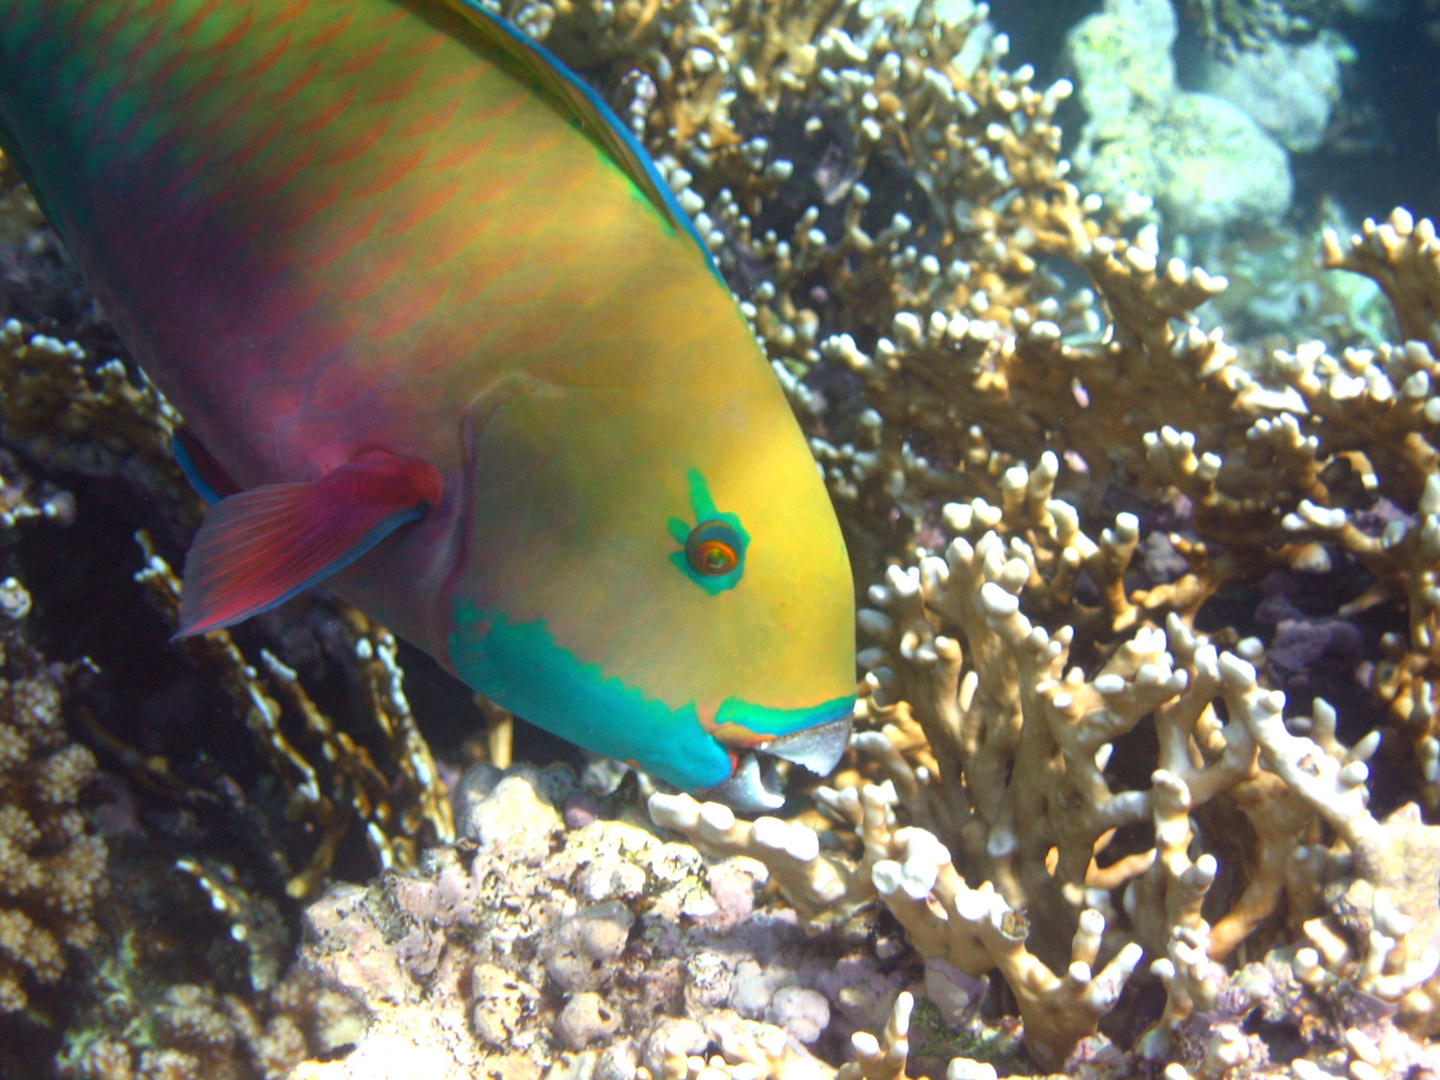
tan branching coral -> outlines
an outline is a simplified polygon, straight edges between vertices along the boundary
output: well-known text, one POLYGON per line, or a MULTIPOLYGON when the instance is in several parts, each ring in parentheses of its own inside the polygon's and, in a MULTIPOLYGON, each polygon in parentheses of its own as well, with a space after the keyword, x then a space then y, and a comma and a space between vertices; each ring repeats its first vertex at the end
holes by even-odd
MULTIPOLYGON (((287 662, 266 652, 247 658, 223 634, 188 644, 248 718, 295 813, 318 826, 318 849, 291 892, 318 886, 344 830, 361 824, 385 878, 369 890, 337 889, 308 914, 307 961, 318 975, 364 1002, 371 1026, 351 1059, 306 1065, 306 1077, 376 1075, 387 1060, 449 1076, 478 1070, 580 1077, 762 1080, 836 1075, 809 1051, 834 1009, 856 1054, 846 1080, 905 1077, 912 1033, 933 1007, 961 1028, 985 1005, 1020 1013, 1027 1049, 1045 1067, 1217 1078, 1284 1069, 1248 1018, 1293 1027, 1296 1080, 1343 1069, 1357 1080, 1433 1067, 1440 1011, 1440 844, 1424 813, 1440 807, 1440 452, 1440 245, 1433 226, 1404 212, 1322 245, 1327 266, 1372 277, 1393 306, 1399 340, 1360 350, 1356 334, 1258 349, 1213 324, 1226 280, 1167 255, 1144 194, 1106 202, 1072 185, 1054 116, 1072 87, 1001 67, 1008 47, 981 5, 921 3, 911 17, 868 2, 501 0, 504 11, 596 82, 650 149, 769 349, 838 504, 864 583, 861 726, 842 777, 812 793, 828 831, 659 793, 650 814, 712 856, 603 818, 573 829, 535 770, 486 780, 470 839, 414 872, 420 838, 448 838, 448 806, 400 691, 393 642, 358 618, 348 627, 376 735, 368 752, 324 715, 287 662), (1276 577, 1351 590, 1325 614, 1330 631, 1387 606, 1402 614, 1356 672, 1391 725, 1378 733, 1305 687, 1287 698, 1283 635, 1307 630, 1305 611, 1265 623, 1249 597, 1276 577), (1413 770, 1380 786, 1388 812, 1370 812, 1371 769, 1413 770), (792 909, 751 917, 763 881, 792 909), (797 971, 793 956, 819 950, 834 972, 797 971)), ((171 483, 163 445, 176 420, 146 385, 17 326, 0 332, 7 437, 67 458, 135 453, 151 483, 171 483)), ((1213 38, 1239 47, 1313 32, 1333 3, 1187 3, 1213 38)), ((175 575, 152 559, 146 585, 173 609, 175 575)), ((195 883, 224 904, 227 884, 196 860, 195 883)), ((994 1066, 957 1057, 951 1080, 994 1076, 994 1066)), ((16 507, 42 506, 49 493, 17 492, 16 507)), ((510 758, 497 724, 492 763, 510 758)), ((1351 693, 1349 655, 1333 679, 1351 693)))
MULTIPOLYGON (((735 79, 739 38, 707 43, 708 86, 735 87, 722 117, 770 107, 759 87, 783 81, 827 163, 790 156, 804 141, 777 110, 773 138, 733 144, 676 138, 697 131, 660 103, 695 70, 688 51, 647 52, 633 116, 725 268, 745 268, 748 307, 812 436, 861 564, 885 550, 892 564, 860 619, 873 691, 856 748, 868 771, 885 779, 896 807, 873 819, 859 809, 862 787, 816 793, 835 821, 866 832, 855 871, 786 830, 768 845, 717 809, 656 805, 657 820, 762 859, 804 915, 834 896, 847 909, 865 896, 864 866, 892 909, 915 913, 907 925, 922 955, 958 953, 982 971, 995 960, 949 918, 945 934, 927 933, 933 886, 910 871, 913 899, 901 886, 911 832, 1018 919, 1022 910, 1045 971, 1065 970, 1064 941, 1101 918, 1105 936, 1092 961, 1187 950, 1189 972, 1262 949, 1318 915, 1350 843, 1336 821, 1350 804, 1315 805, 1251 727, 1274 723, 1264 648, 1242 633, 1198 634, 1194 619, 1209 599, 1271 567, 1319 572, 1356 559, 1375 585, 1340 616, 1380 602, 1404 605, 1415 629, 1369 677, 1412 743, 1433 792, 1440 773, 1430 682, 1430 550, 1424 545, 1435 465, 1430 401, 1437 300, 1431 228, 1400 213, 1345 251, 1327 239, 1328 262, 1375 277, 1397 308, 1404 343, 1334 357, 1318 342, 1260 357, 1201 325, 1202 311, 1227 282, 1163 255, 1142 196, 1110 211, 1069 185, 1050 116, 1069 88, 1031 89, 1029 71, 999 72, 1004 46, 974 12, 943 28, 923 4, 910 25, 841 5, 812 39, 815 70, 785 66, 735 79), (878 209, 864 174, 881 145, 926 195, 900 211, 878 209), (817 373, 840 368, 860 376, 864 398, 846 437, 836 435, 817 373), (1110 489, 1172 509, 1184 527, 1158 536, 1138 517, 1102 509, 1110 489), (1037 269, 1042 257, 1068 259, 1090 282, 1071 292, 1037 269), (809 210, 777 214, 776 195, 803 167, 809 210), (1119 764, 1117 752, 1154 741, 1153 762, 1119 764), (824 148, 829 123, 856 136, 833 150, 824 148), (1157 544, 1172 568, 1156 576, 1145 567, 1157 544), (919 552, 895 567, 896 542, 912 538, 919 552)), ((1376 750, 1375 738, 1347 748, 1335 741, 1335 711, 1320 700, 1291 723, 1352 779, 1376 750)), ((1210 1032, 1197 1075, 1239 1064, 1241 1048, 1232 1031, 1210 1032)), ((574 15, 558 7, 549 40, 565 56, 574 15)), ((722 34, 759 15, 715 12, 722 34)))
MULTIPOLYGON (((998 966, 1014 993, 1026 1026, 1026 1044, 1040 1063, 1057 1066, 1113 1004, 1144 951, 1168 964, 1156 969, 1170 988, 1167 1025, 1209 1010, 1228 977, 1219 964, 1282 914, 1287 923, 1326 943, 1325 970, 1347 971, 1365 993, 1396 1002, 1410 1030, 1430 1031, 1430 980, 1440 959, 1428 946, 1432 905, 1431 832, 1412 810, 1380 826, 1366 811, 1366 769, 1379 735, 1348 748, 1335 738, 1336 713, 1321 699, 1295 735, 1281 719, 1285 698, 1258 681, 1265 650, 1252 638, 1223 653, 1175 610, 1156 628, 1144 594, 1121 587, 1136 551, 1137 523, 1124 514, 1096 538, 1080 530, 1076 510, 1051 495, 1057 463, 1046 458, 1035 471, 1012 466, 1002 480, 1003 506, 977 500, 945 508, 944 522, 960 533, 946 550, 872 588, 861 628, 879 643, 861 656, 873 672, 863 712, 876 729, 856 735, 855 747, 886 779, 885 787, 862 790, 864 804, 897 803, 895 813, 836 817, 868 828, 863 848, 872 883, 919 951, 972 976, 998 966), (1113 766, 1114 748, 1143 728, 1154 733, 1150 786, 1125 787, 1113 766), (1355 911, 1349 936, 1327 927, 1339 893, 1355 911), (1219 844, 1204 831, 1244 822, 1245 846, 1219 844), (1086 672, 1072 659, 1080 648, 1100 651, 1100 662, 1086 672), (1074 593, 1083 571, 1094 585, 1088 605, 1074 593), (1386 906, 1392 887, 1408 897, 1403 911, 1386 906), (1068 957, 1055 946, 1074 934, 1068 957), (916 824, 896 828, 896 813, 916 824)), ((1199 1075, 1242 1060, 1247 1042, 1210 1029, 1199 1075)), ((697 808, 687 821, 660 812, 656 820, 698 836, 707 811, 697 808)), ((794 859, 781 888, 809 879, 802 860, 794 859)), ((821 791, 822 804, 840 808, 855 799, 821 791)), ((763 856, 774 866, 786 857, 776 848, 763 856)))
POLYGON ((738 819, 728 807, 713 802, 701 804, 688 795, 652 794, 648 809, 656 824, 685 833, 705 851, 718 855, 746 855, 766 865, 773 879, 802 916, 818 922, 844 918, 875 896, 869 873, 876 863, 890 856, 891 805, 894 793, 867 786, 851 801, 860 812, 854 824, 864 841, 866 857, 858 867, 822 853, 815 831, 802 825, 764 816, 753 822, 738 819))
POLYGON ((150 495, 180 521, 198 522, 201 505, 171 454, 170 438, 181 422, 177 413, 143 374, 134 379, 118 359, 97 364, 80 344, 28 331, 18 320, 10 319, 0 326, 0 427, 7 442, 24 450, 53 469, 88 475, 120 475, 150 495))
MULTIPOLYGON (((429 748, 419 733, 402 689, 393 636, 355 612, 347 613, 372 719, 399 774, 395 783, 379 768, 370 752, 317 707, 293 670, 268 651, 262 650, 263 677, 224 630, 184 639, 184 647, 224 688, 286 791, 288 816, 315 824, 320 839, 306 866, 287 882, 287 892, 298 899, 313 894, 330 868, 339 845, 354 826, 360 828, 379 869, 416 866, 419 844, 452 841, 455 833, 450 806, 429 748), (301 721, 294 739, 281 723, 287 713, 277 694, 301 721), (319 751, 308 757, 299 746, 313 744, 319 751)), ((178 618, 181 582, 143 533, 138 538, 145 552, 145 567, 135 576, 159 612, 174 626, 178 618)))
MULTIPOLYGON (((1130 224, 1148 210, 1141 196, 1103 218, 1101 202, 1070 185, 1052 117, 1069 84, 1038 91, 1028 70, 1003 72, 1004 40, 971 8, 942 23, 923 3, 911 23, 850 4, 819 7, 709 5, 702 21, 665 5, 608 8, 540 3, 516 6, 515 16, 582 69, 620 56, 641 64, 627 73, 636 124, 723 266, 750 282, 747 304, 802 413, 813 415, 826 401, 803 377, 826 366, 852 369, 865 381, 865 406, 844 440, 817 424, 813 440, 862 562, 875 558, 877 524, 895 507, 912 530, 932 527, 935 496, 1002 500, 1001 481, 1010 467, 1053 451, 1061 463, 1060 482, 1088 486, 1096 497, 1113 480, 1156 502, 1182 495, 1192 502, 1195 534, 1175 541, 1194 572, 1149 594, 1151 610, 1190 613, 1224 584, 1276 563, 1312 568, 1325 562, 1325 525, 1381 494, 1407 513, 1418 505, 1428 444, 1417 431, 1430 374, 1415 344, 1433 335, 1435 276, 1425 227, 1400 216, 1343 258, 1346 267, 1375 276, 1395 302, 1408 346, 1323 363, 1319 381, 1301 377, 1314 345, 1266 361, 1239 355, 1220 330, 1201 332, 1197 312, 1226 282, 1161 254, 1157 231, 1130 224), (879 210, 866 179, 882 156, 897 162, 922 194, 899 211, 879 210), (1090 280, 1090 288, 1066 292, 1039 264, 1055 256, 1073 262, 1090 280), (728 135, 739 117, 769 116, 774 137, 741 140, 728 135), (754 51, 759 37, 788 47, 754 51), (788 212, 799 190, 809 209, 788 212), (677 119, 676 100, 697 111, 677 119)), ((1409 708, 1412 676, 1385 669, 1377 686, 1409 708)), ((1331 263, 1341 265, 1338 242, 1326 242, 1331 263)))
POLYGON ((867 1032, 856 1032, 851 1041, 857 1060, 841 1067, 837 1074, 837 1080, 906 1080, 905 1067, 909 1053, 908 1035, 914 1000, 909 993, 899 995, 884 1029, 878 1038, 867 1032))
MULTIPOLYGON (((67 738, 63 714, 64 679, 30 647, 13 615, 0 615, 0 1014, 24 1010, 35 987, 56 984, 68 966, 70 950, 87 948, 96 937, 92 911, 98 893, 102 891, 106 857, 105 842, 90 833, 77 803, 96 766, 91 752, 67 738)), ((6 583, 12 593, 23 588, 13 581, 6 583)))
POLYGON ((1027 1049, 1042 1066, 1059 1067, 1079 1040, 1094 1033, 1101 1017, 1113 1006, 1140 958, 1141 948, 1132 943, 1124 947, 1100 972, 1093 972, 1106 922, 1098 910, 1088 909, 1080 916, 1064 976, 1058 976, 1025 946, 1030 929, 1024 916, 1012 910, 987 882, 972 890, 964 884, 944 849, 924 830, 906 830, 904 863, 881 863, 874 869, 875 884, 890 911, 898 918, 923 956, 941 956, 960 971, 975 975, 997 966, 1014 993, 1025 1025, 1027 1049))

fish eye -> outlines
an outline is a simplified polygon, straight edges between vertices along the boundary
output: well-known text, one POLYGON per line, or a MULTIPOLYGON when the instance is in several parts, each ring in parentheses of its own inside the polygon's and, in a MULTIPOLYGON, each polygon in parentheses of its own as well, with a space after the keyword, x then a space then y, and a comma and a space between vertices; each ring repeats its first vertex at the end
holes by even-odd
POLYGON ((669 560, 684 576, 712 597, 735 588, 744 574, 750 536, 735 513, 720 511, 711 497, 705 479, 697 469, 691 468, 688 473, 690 509, 697 524, 692 528, 684 518, 669 517, 667 524, 670 537, 681 549, 669 552, 669 560))
POLYGON ((741 539, 733 528, 721 521, 704 521, 691 530, 685 544, 685 557, 688 564, 695 573, 710 578, 722 577, 733 572, 739 564, 742 546, 741 539))

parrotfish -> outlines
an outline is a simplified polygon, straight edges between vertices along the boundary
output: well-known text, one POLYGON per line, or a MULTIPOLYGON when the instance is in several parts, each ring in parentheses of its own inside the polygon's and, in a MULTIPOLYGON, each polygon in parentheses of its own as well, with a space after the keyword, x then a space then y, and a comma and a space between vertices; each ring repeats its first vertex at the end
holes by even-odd
POLYGON ((655 164, 595 92, 514 27, 465 0, 6 0, 0 12, 0 145, 22 173, 136 360, 186 418, 176 454, 212 503, 185 560, 181 634, 211 632, 266 609, 320 582, 426 651, 487 699, 584 747, 633 763, 678 786, 771 806, 761 770, 779 756, 825 771, 843 749, 855 693, 852 577, 838 523, 802 433, 750 327, 655 164))

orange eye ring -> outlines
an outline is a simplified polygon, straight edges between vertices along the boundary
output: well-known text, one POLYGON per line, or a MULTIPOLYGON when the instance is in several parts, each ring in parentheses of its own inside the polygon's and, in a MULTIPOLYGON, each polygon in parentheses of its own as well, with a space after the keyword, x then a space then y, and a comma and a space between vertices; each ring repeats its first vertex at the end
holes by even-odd
POLYGON ((704 541, 696 546, 693 564, 697 572, 713 576, 722 576, 732 571, 738 563, 738 556, 732 547, 722 541, 712 539, 704 541))
POLYGON ((702 522, 693 530, 687 542, 685 554, 687 563, 696 574, 711 578, 725 577, 735 571, 740 563, 741 540, 730 527, 722 522, 702 522))

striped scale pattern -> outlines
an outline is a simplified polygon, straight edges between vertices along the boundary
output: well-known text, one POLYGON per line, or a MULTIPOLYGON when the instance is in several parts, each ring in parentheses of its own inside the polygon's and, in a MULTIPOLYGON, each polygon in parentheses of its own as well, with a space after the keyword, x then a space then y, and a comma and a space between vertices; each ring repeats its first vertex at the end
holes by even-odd
POLYGON ((614 260, 622 219, 650 219, 650 239, 665 245, 674 239, 613 166, 545 104, 476 53, 464 22, 441 7, 369 0, 19 0, 0 20, 0 115, 56 222, 130 342, 209 445, 247 447, 243 460, 226 460, 246 483, 308 463, 342 456, 357 427, 412 411, 421 392, 442 397, 474 373, 454 370, 456 359, 503 355, 524 364, 525 353, 557 344, 531 332, 549 313, 596 300, 596 259, 614 260), (310 433, 299 451, 286 436, 302 423, 310 433), (315 446, 316 428, 329 425, 331 446, 315 446))
POLYGON ((329 581, 343 594, 485 693, 578 742, 642 761, 687 787, 719 782, 729 759, 713 732, 737 727, 777 734, 846 713, 854 691, 853 592, 843 541, 804 439, 751 332, 691 237, 668 220, 566 114, 526 83, 453 0, 11 0, 0 12, 0 132, 134 355, 182 412, 199 440, 242 487, 312 482, 374 448, 435 467, 441 502, 329 581), (713 595, 676 568, 671 520, 692 520, 691 475, 750 535, 742 581, 713 595))

